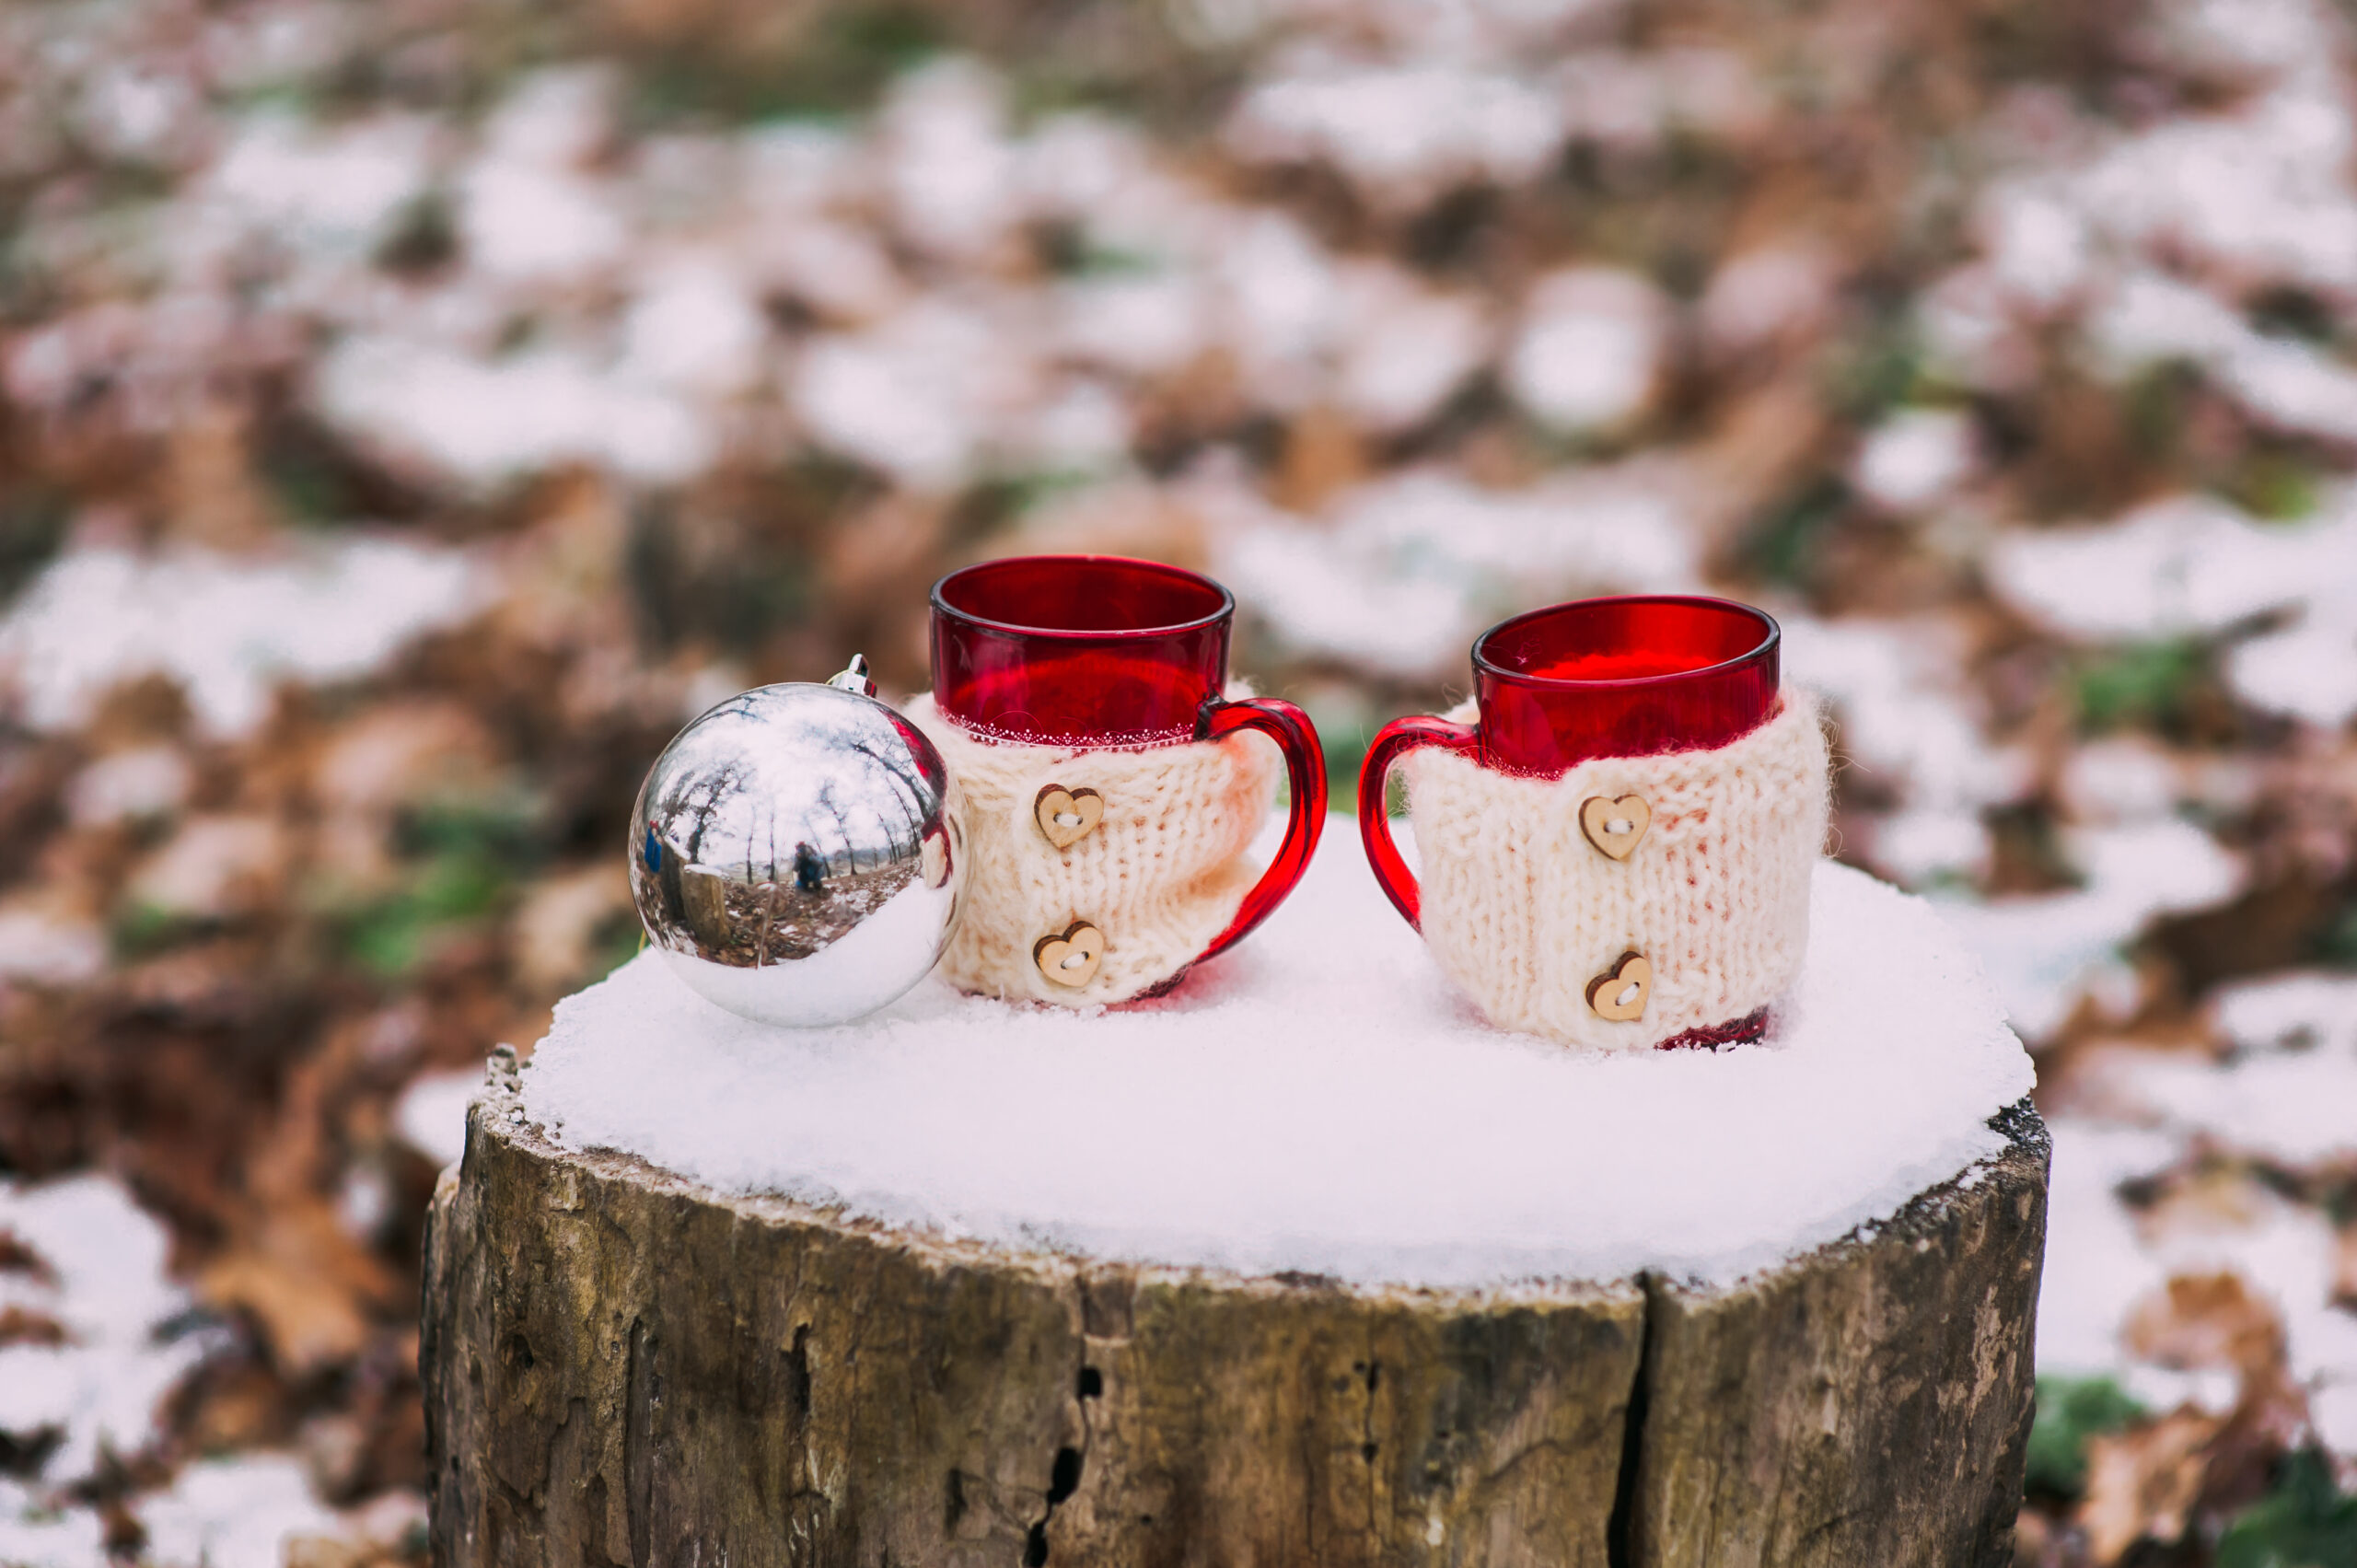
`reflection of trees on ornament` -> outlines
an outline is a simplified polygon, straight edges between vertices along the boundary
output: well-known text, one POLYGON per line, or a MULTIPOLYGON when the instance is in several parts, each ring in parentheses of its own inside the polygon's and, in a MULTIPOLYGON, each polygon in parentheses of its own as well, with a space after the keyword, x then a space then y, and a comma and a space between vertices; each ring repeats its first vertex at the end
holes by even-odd
MULTIPOLYGON (((912 884, 946 889, 946 855, 934 854, 943 875, 927 875, 928 843, 946 833, 946 772, 928 741, 863 691, 839 686, 789 684, 749 691, 705 713, 675 738, 648 776, 639 807, 644 844, 631 859, 634 893, 655 942, 668 952, 735 970, 768 970, 816 956, 842 940, 912 884)), ((955 907, 953 891, 941 901, 944 923, 955 907)))

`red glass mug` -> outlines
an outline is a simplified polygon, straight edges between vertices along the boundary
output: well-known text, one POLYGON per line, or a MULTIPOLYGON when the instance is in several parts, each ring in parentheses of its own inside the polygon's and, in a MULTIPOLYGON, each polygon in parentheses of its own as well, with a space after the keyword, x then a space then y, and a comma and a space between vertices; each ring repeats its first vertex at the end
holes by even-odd
POLYGON ((1663 595, 1601 598, 1551 606, 1507 620, 1477 638, 1471 652, 1479 723, 1469 726, 1426 714, 1397 719, 1379 731, 1361 765, 1357 810, 1364 848, 1379 884, 1407 922, 1421 929, 1420 890, 1390 836, 1384 790, 1391 766, 1412 749, 1432 746, 1464 754, 1501 772, 1550 779, 1588 760, 1716 749, 1757 729, 1775 710, 1780 684, 1780 628, 1766 612, 1723 598, 1663 595))
POLYGON ((1227 925, 1193 961, 1222 953, 1260 923, 1295 887, 1317 846, 1328 807, 1325 762, 1315 728, 1298 706, 1271 697, 1232 701, 1224 696, 1236 600, 1223 586, 1199 574, 1170 564, 1112 556, 1039 555, 991 561, 947 574, 932 588, 931 649, 935 703, 939 712, 981 739, 1076 748, 1141 748, 1213 739, 1242 730, 1259 730, 1276 743, 1285 761, 1291 803, 1286 833, 1273 858, 1227 925))

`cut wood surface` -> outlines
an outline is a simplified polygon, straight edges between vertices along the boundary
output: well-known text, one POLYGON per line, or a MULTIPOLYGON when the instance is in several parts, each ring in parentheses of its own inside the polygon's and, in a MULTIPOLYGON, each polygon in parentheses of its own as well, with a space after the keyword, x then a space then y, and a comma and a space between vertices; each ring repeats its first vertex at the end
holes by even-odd
POLYGON ((529 1123, 507 1054, 470 1115, 466 1156, 437 1190, 428 1243, 423 1347, 437 1563, 836 1568, 1073 1564, 1099 1568, 1356 1568, 1360 1565, 2006 1565, 2031 1409, 2032 1331, 2045 1221, 2047 1140, 2026 1103, 1999 1118, 2006 1152, 1875 1225, 1730 1288, 1649 1279, 1480 1292, 1352 1287, 1315 1276, 1249 1280, 903 1235, 782 1200, 725 1196, 620 1155, 561 1149, 529 1123))

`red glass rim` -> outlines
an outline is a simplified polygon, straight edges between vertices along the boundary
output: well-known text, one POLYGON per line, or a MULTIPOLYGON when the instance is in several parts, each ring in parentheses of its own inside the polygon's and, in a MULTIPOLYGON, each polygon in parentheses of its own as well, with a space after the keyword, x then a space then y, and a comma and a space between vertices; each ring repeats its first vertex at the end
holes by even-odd
POLYGON ((1002 558, 954 570, 934 583, 929 600, 934 613, 981 633, 1025 638, 1089 640, 1164 637, 1213 626, 1233 615, 1234 595, 1214 580, 1183 567, 1135 558, 1091 554, 1049 554, 1002 558), (1158 584, 1175 613, 1167 618, 1132 613, 1116 616, 1103 612, 1125 598, 1109 591, 1118 587, 1133 596, 1144 582, 1158 584), (1051 598, 1036 591, 1044 566, 1056 568, 1057 593, 1051 598), (1097 608, 1098 614, 1085 613, 1082 607, 1097 608))
POLYGON ((1151 746, 1196 739, 1203 704, 1225 689, 1235 599, 1225 587, 1205 575, 1162 563, 1104 554, 1010 556, 963 568, 941 577, 931 594, 930 636, 935 699, 941 713, 981 734, 1013 741, 1083 746, 1151 746))
POLYGON ((1503 621, 1481 633, 1472 645, 1472 660, 1477 673, 1539 691, 1635 692, 1736 672, 1778 656, 1782 627, 1767 612, 1734 600, 1701 595, 1631 595, 1596 598, 1543 607, 1503 621), (1562 648, 1564 623, 1607 620, 1641 606, 1681 607, 1695 611, 1697 624, 1716 621, 1731 633, 1711 660, 1635 675, 1567 676, 1532 671, 1492 656, 1518 633, 1530 636, 1545 627, 1550 647, 1562 648))

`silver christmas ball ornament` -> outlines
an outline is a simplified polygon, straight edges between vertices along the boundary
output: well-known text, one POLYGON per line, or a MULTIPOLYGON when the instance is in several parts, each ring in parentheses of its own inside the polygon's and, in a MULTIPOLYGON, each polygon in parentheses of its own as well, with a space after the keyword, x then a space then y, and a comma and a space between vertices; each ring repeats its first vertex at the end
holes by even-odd
POLYGON ((641 921, 671 970, 710 1001, 740 1016, 803 1028, 846 1022, 889 1005, 925 976, 947 943, 958 914, 964 838, 957 790, 938 749, 901 715, 876 699, 864 659, 826 683, 783 683, 742 692, 697 717, 671 741, 651 768, 633 809, 630 878, 641 921))

